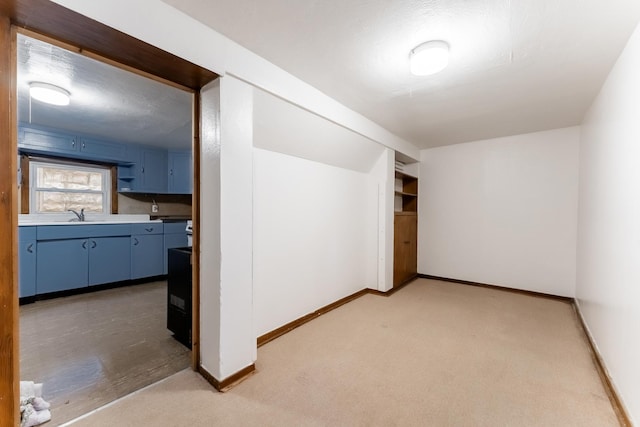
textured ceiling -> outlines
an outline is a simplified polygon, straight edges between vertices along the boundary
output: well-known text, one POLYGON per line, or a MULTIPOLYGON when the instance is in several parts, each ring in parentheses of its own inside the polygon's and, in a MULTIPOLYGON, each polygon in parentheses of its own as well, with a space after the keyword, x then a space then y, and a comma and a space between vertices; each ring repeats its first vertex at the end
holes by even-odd
POLYGON ((190 93, 123 70, 20 34, 18 40, 18 118, 20 122, 52 127, 88 135, 122 142, 152 145, 168 148, 191 148, 192 97, 190 93), (69 106, 52 106, 29 98, 29 84, 32 80, 54 84, 71 92, 71 101, 69 106))
POLYGON ((579 123, 640 17, 640 0, 334 0, 267 0, 163 0, 174 6, 402 137, 422 148, 575 125, 579 123), (452 51, 450 66, 441 73, 426 77, 416 77, 409 74, 408 53, 414 46, 431 39, 444 39, 450 43, 452 51))

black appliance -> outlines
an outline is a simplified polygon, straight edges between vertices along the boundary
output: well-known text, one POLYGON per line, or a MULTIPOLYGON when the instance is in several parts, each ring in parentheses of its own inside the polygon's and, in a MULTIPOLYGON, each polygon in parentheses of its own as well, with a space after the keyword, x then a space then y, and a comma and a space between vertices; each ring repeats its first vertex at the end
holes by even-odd
POLYGON ((168 249, 168 297, 167 328, 174 334, 174 338, 186 346, 191 350, 192 342, 192 248, 190 247, 168 249))

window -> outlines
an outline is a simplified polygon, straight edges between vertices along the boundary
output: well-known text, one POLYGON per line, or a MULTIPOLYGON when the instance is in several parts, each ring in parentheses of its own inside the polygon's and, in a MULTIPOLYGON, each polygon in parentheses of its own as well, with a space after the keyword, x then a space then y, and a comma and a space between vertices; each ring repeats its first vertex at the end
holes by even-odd
POLYGON ((71 209, 79 211, 84 208, 85 212, 110 214, 111 188, 111 172, 109 167, 73 163, 37 160, 30 162, 30 213, 56 213, 65 212, 71 209))

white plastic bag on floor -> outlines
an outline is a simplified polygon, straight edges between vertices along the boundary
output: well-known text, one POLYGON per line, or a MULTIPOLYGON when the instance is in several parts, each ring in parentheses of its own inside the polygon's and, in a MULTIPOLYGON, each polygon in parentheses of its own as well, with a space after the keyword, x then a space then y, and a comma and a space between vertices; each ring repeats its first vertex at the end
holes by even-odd
POLYGON ((51 419, 51 414, 49 410, 50 405, 42 397, 42 384, 31 381, 20 381, 20 401, 21 427, 33 427, 45 423, 51 419))

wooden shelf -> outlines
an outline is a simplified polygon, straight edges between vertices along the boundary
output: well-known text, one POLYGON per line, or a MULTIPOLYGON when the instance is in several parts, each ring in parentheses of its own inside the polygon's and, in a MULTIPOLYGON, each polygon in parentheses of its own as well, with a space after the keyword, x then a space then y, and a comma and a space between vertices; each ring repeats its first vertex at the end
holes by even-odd
POLYGON ((403 178, 409 179, 413 179, 417 180, 418 178, 414 176, 407 174, 403 172, 395 170, 395 177, 398 178, 402 179, 403 178))
POLYGON ((418 177, 396 170, 395 175, 394 189, 395 193, 394 198, 394 257, 393 286, 396 287, 416 276, 417 272, 417 248, 418 198, 418 177))
POLYGON ((402 202, 398 201, 397 203, 401 203, 401 207, 395 206, 403 212, 417 212, 418 188, 418 180, 417 178, 398 171, 395 171, 396 186, 395 193, 396 198, 400 198, 402 202), (400 180, 400 183, 396 182, 400 180))
POLYGON ((396 189, 395 194, 398 195, 411 197, 415 197, 419 196, 417 194, 400 191, 397 191, 396 189))

